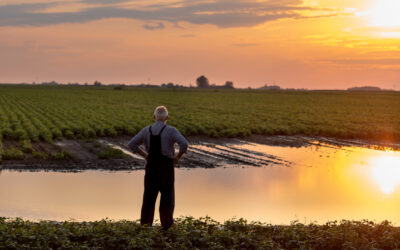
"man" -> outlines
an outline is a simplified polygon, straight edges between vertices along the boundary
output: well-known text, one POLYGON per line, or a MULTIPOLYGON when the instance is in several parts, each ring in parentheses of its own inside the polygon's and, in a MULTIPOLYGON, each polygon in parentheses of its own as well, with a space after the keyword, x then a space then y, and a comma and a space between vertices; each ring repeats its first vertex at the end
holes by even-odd
POLYGON ((163 228, 167 229, 173 225, 173 214, 175 202, 174 181, 174 167, 186 152, 188 147, 188 142, 175 127, 166 125, 168 118, 168 112, 165 106, 160 106, 155 109, 154 114, 155 123, 142 129, 140 132, 129 141, 128 145, 134 153, 138 153, 146 159, 143 202, 141 212, 141 225, 147 224, 152 225, 154 216, 155 204, 158 193, 161 192, 160 206, 159 210, 161 223, 163 228), (179 143, 179 153, 175 155, 174 143, 179 143), (141 149, 139 146, 144 143, 146 150, 141 149))

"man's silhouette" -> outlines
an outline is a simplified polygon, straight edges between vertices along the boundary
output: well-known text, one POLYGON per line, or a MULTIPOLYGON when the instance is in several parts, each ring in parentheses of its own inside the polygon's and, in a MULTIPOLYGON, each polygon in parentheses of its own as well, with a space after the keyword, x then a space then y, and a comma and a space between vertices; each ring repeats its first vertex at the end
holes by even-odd
POLYGON ((141 225, 145 224, 152 225, 154 216, 155 204, 158 192, 161 192, 160 206, 159 210, 161 223, 163 228, 167 229, 173 225, 173 214, 175 202, 174 181, 174 167, 188 149, 188 142, 175 127, 166 125, 168 118, 168 112, 165 106, 160 106, 155 109, 154 114, 155 123, 142 129, 139 133, 130 140, 128 144, 132 151, 141 155, 146 159, 143 202, 141 212, 141 225), (179 153, 175 155, 174 143, 179 143, 179 153), (146 151, 139 147, 141 144, 145 144, 146 151))

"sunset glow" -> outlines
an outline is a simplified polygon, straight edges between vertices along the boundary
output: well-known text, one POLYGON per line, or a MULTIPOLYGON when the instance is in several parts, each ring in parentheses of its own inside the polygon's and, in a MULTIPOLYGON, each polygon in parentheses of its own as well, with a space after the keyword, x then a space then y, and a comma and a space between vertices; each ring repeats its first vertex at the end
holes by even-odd
POLYGON ((376 158, 371 161, 371 173, 374 180, 379 186, 382 192, 386 194, 390 194, 394 192, 395 188, 400 184, 400 158, 396 157, 386 156, 384 157, 376 158))
POLYGON ((92 83, 96 80, 106 83, 121 83, 134 84, 145 83, 158 84, 172 82, 189 86, 199 75, 206 75, 211 83, 222 84, 229 80, 234 82, 235 87, 259 87, 265 84, 275 84, 285 88, 340 89, 356 86, 376 86, 387 89, 400 89, 400 16, 400 2, 396 0, 350 1, 327 0, 311 1, 292 0, 286 1, 246 1, 242 0, 228 1, 131 1, 77 0, 68 2, 45 0, 31 0, 7 1, 0 2, 0 52, 3 59, 0 63, 0 82, 40 82, 47 81, 92 83))
POLYGON ((396 0, 380 0, 376 2, 374 6, 371 10, 371 18, 372 24, 375 26, 386 27, 399 27, 400 25, 400 1, 396 0))

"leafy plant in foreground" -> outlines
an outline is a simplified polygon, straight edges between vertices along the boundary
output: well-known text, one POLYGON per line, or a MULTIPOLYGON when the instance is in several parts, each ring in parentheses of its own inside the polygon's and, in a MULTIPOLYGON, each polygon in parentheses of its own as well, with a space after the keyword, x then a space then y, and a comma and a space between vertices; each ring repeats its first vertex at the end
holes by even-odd
POLYGON ((385 221, 381 223, 376 223, 368 221, 335 221, 320 225, 311 223, 307 225, 295 222, 289 225, 274 225, 257 222, 249 223, 243 219, 226 221, 225 223, 219 223, 208 217, 196 219, 192 217, 182 217, 177 219, 173 227, 166 231, 162 230, 160 226, 149 227, 141 225, 135 221, 112 221, 107 219, 93 222, 75 222, 71 221, 59 222, 42 221, 38 222, 32 222, 19 219, 12 219, 0 218, 0 246, 9 249, 32 248, 56 248, 137 249, 264 249, 395 249, 400 248, 400 229, 385 221))

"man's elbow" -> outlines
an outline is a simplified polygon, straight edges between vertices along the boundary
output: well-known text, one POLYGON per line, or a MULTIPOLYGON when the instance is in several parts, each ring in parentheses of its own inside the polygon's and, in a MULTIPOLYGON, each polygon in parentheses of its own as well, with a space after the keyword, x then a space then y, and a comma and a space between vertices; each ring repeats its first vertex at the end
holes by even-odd
POLYGON ((180 152, 185 153, 187 152, 189 144, 186 142, 184 143, 183 143, 179 146, 182 146, 180 148, 180 152))

